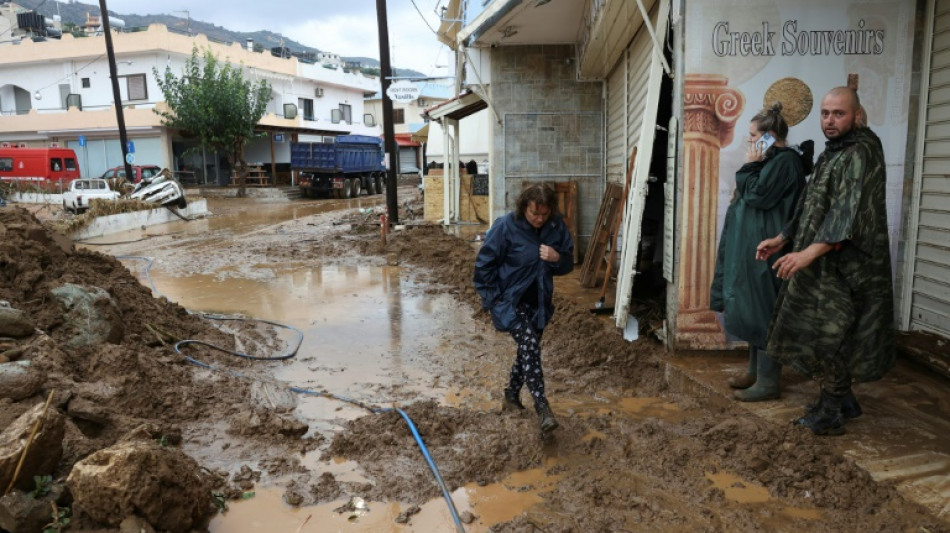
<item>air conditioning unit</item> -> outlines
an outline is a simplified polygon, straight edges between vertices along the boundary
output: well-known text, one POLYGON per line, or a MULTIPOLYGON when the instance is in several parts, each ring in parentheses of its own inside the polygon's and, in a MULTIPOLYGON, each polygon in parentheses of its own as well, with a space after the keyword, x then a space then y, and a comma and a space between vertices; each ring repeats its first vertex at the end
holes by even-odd
POLYGON ((314 93, 315 97, 323 97, 324 95, 324 88, 320 87, 316 87, 314 93))

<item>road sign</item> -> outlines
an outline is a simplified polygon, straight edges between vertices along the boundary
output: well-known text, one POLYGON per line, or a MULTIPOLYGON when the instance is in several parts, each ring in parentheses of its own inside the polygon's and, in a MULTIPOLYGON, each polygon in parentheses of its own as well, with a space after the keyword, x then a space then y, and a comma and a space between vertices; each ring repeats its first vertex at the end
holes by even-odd
POLYGON ((420 90, 418 87, 407 81, 399 81, 389 86, 386 93, 393 102, 409 103, 419 98, 420 94, 420 90))
POLYGON ((131 154, 135 152, 135 148, 134 143, 133 141, 127 141, 127 151, 130 155, 131 154))
POLYGON ((78 138, 78 143, 80 147, 85 147, 86 145, 86 139, 84 135, 79 135, 78 138))
POLYGON ((134 154, 130 152, 131 153, 127 153, 125 159, 128 164, 134 164, 135 159, 134 154))

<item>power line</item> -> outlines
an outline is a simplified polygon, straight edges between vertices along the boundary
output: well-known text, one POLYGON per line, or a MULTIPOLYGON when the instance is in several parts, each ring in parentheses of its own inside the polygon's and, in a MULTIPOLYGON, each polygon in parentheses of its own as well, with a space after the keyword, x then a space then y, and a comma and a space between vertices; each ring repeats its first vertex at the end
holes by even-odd
POLYGON ((411 0, 412 5, 416 10, 419 15, 433 34, 437 35, 437 31, 432 27, 421 11, 418 7, 415 0, 411 0))

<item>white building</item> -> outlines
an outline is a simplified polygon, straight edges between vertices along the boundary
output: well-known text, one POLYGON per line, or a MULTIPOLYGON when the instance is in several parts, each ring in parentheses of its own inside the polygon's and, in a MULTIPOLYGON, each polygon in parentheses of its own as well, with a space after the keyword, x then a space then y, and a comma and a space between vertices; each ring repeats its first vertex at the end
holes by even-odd
MULTIPOLYGON (((230 175, 224 157, 194 149, 198 142, 162 125, 162 118, 153 111, 166 105, 156 80, 168 68, 178 76, 193 50, 209 50, 222 61, 241 66, 248 80, 265 79, 273 89, 273 96, 257 129, 264 135, 246 145, 246 159, 285 181, 292 179, 289 168, 289 142, 342 134, 381 135, 380 126, 364 124, 364 97, 379 90, 378 80, 309 63, 252 51, 239 43, 227 44, 209 41, 204 35, 190 36, 170 32, 162 25, 151 25, 147 31, 112 34, 119 86, 128 138, 133 143, 135 164, 153 164, 174 169, 194 171, 197 183, 226 183, 230 175)), ((0 142, 25 143, 30 146, 46 146, 53 142, 76 149, 83 175, 94 176, 123 163, 104 35, 76 38, 67 33, 62 39, 37 42, 25 38, 17 44, 0 44, 0 142)))

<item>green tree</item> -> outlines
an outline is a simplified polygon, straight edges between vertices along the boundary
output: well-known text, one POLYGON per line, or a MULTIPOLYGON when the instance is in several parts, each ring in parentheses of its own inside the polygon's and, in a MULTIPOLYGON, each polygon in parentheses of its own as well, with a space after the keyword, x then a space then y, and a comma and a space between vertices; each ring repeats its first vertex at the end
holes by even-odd
POLYGON ((255 136, 255 128, 264 113, 272 94, 271 86, 264 80, 253 82, 244 78, 242 69, 218 60, 209 49, 199 56, 199 50, 194 47, 180 78, 172 73, 170 68, 166 67, 164 76, 160 76, 157 69, 152 69, 170 110, 154 110, 162 117, 164 126, 188 132, 196 136, 201 147, 225 154, 232 169, 236 171, 238 176, 239 196, 244 196, 247 171, 244 149, 248 141, 255 136))

